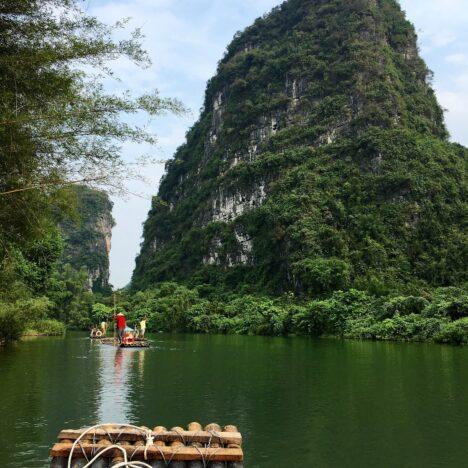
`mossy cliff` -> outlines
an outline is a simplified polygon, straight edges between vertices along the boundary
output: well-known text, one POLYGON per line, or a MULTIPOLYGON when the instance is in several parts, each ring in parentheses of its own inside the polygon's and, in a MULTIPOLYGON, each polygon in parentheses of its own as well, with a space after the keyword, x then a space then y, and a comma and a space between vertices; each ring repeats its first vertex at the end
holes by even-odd
POLYGON ((70 264, 76 271, 85 268, 87 274, 87 288, 96 292, 104 292, 109 290, 109 256, 111 245, 112 229, 114 225, 114 220, 112 216, 112 203, 106 193, 83 186, 76 186, 70 190, 76 204, 76 216, 72 218, 68 217, 59 224, 64 240, 64 250, 61 260, 61 264, 70 264))
POLYGON ((200 119, 187 134, 187 140, 170 162, 144 227, 144 240, 133 277, 133 286, 139 290, 168 279, 195 285, 210 284, 240 291, 278 293, 320 294, 353 287, 380 294, 404 289, 454 285, 466 282, 466 238, 463 232, 466 195, 466 148, 449 142, 442 111, 431 88, 431 73, 418 53, 416 33, 395 0, 289 0, 235 36, 219 66, 216 76, 209 81, 200 119))

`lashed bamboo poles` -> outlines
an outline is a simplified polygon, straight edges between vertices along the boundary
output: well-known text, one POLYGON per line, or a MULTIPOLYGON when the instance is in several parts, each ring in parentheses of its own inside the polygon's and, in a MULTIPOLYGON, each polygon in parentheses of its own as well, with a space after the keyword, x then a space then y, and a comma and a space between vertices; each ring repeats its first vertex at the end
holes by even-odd
POLYGON ((175 427, 169 430, 162 426, 156 426, 152 431, 145 427, 132 429, 124 426, 105 426, 85 434, 79 444, 73 442, 82 437, 85 430, 63 430, 58 437, 58 441, 51 450, 51 468, 64 468, 72 450, 73 463, 72 468, 86 467, 87 462, 85 456, 90 460, 103 450, 107 450, 103 457, 94 461, 91 468, 109 468, 124 462, 125 454, 130 465, 132 460, 147 464, 153 468, 160 468, 168 466, 174 468, 243 468, 242 437, 235 426, 225 426, 223 430, 218 424, 209 424, 203 428, 199 423, 190 423, 186 429, 175 427))

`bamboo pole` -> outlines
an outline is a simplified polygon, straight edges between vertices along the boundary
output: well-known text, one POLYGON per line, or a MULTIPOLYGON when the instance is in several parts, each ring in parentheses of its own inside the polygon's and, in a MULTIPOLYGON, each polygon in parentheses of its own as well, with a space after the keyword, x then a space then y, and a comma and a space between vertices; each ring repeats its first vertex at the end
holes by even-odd
MULTIPOLYGON (((172 462, 181 461, 181 462, 201 460, 209 460, 213 462, 218 462, 242 461, 244 456, 242 449, 214 448, 212 446, 201 451, 196 447, 184 446, 180 441, 177 446, 175 442, 170 445, 159 446, 153 445, 148 447, 146 452, 148 460, 172 460, 172 462)), ((80 459, 86 455, 96 454, 100 446, 95 444, 83 444, 75 447, 71 457, 80 459)), ((50 454, 51 458, 60 457, 69 457, 74 444, 68 444, 56 443, 52 448, 50 454)), ((120 456, 122 450, 126 451, 128 457, 134 456, 136 446, 129 446, 125 445, 114 449, 109 450, 109 457, 113 457, 120 456)), ((142 457, 142 454, 138 453, 138 458, 142 457)))
POLYGON ((116 296, 114 291, 113 297, 114 307, 113 326, 113 330, 114 346, 117 346, 116 327, 116 296))

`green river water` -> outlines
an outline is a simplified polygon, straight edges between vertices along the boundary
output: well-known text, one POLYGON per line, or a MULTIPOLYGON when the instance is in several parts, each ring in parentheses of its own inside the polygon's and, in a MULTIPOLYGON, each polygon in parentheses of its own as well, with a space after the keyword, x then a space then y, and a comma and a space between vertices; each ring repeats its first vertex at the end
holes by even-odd
POLYGON ((141 425, 183 426, 192 421, 237 425, 243 434, 247 467, 467 467, 468 461, 468 349, 428 344, 404 344, 305 339, 225 336, 155 335, 152 348, 147 350, 121 350, 91 342, 85 334, 69 333, 66 338, 42 338, 25 341, 0 350, 0 399, 2 406, 0 422, 0 467, 48 467, 48 451, 61 428, 76 428, 101 422, 129 422, 141 425))

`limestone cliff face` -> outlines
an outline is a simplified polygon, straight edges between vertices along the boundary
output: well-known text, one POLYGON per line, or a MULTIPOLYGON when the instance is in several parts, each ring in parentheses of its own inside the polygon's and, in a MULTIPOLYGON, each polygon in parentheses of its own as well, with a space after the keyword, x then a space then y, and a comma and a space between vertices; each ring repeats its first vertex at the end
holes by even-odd
POLYGON ((69 264, 76 269, 86 268, 88 274, 88 289, 95 291, 106 291, 109 287, 109 255, 111 248, 112 229, 114 225, 114 220, 112 216, 112 204, 106 193, 80 186, 73 189, 77 199, 78 216, 76 220, 70 220, 60 223, 65 242, 65 248, 62 263, 69 264))
POLYGON ((456 255, 438 236, 435 249, 429 230, 436 216, 444 217, 443 230, 459 233, 455 201, 460 199, 461 166, 466 149, 448 143, 442 113, 430 85, 431 74, 418 54, 415 31, 395 0, 289 0, 234 38, 208 87, 200 119, 187 134, 187 141, 170 161, 144 228, 144 240, 133 277, 134 287, 146 287, 163 280, 181 280, 196 283, 222 283, 227 286, 258 285, 277 292, 290 289, 304 291, 315 284, 333 288, 352 285, 367 276, 377 283, 398 282, 409 276, 441 284, 459 276, 460 263, 436 279, 427 259, 427 254, 442 263, 442 253, 456 255), (431 183, 441 176, 446 185, 431 183))

